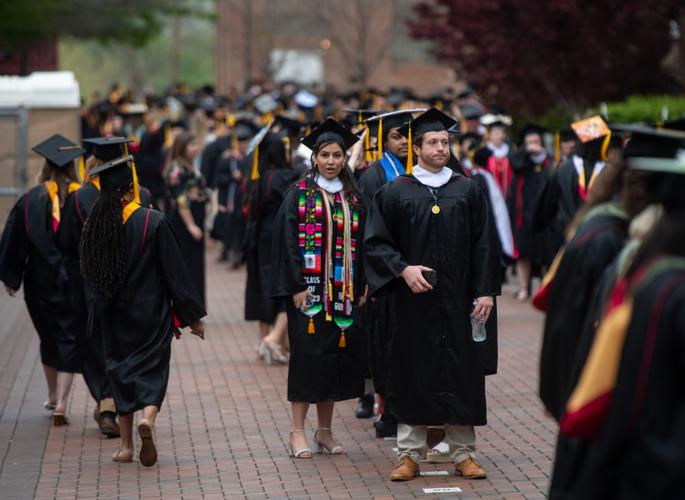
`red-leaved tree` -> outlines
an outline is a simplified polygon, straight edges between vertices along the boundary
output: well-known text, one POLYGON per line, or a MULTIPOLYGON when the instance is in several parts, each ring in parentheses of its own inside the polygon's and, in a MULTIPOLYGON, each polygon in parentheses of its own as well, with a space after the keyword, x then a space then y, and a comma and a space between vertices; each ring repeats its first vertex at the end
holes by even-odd
POLYGON ((419 0, 408 23, 413 37, 436 41, 436 54, 439 59, 453 66, 463 78, 470 82, 490 100, 504 107, 507 111, 538 115, 553 107, 559 107, 571 114, 603 100, 619 100, 630 94, 673 91, 678 87, 662 66, 662 61, 672 47, 671 23, 684 7, 681 0, 419 0))

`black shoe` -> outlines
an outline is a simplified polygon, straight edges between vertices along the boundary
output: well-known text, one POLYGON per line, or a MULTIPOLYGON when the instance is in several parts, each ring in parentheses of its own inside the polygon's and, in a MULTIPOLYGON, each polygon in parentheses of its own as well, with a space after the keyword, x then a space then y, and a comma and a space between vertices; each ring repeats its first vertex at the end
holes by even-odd
POLYGON ((376 433, 376 438, 381 439, 388 437, 397 437, 397 423, 393 422, 386 422, 381 419, 373 423, 376 433))
POLYGON ((357 407, 355 411, 355 416, 360 419, 365 418, 369 418, 373 417, 374 413, 374 395, 366 395, 360 398, 359 398, 357 407))
POLYGON ((101 416, 99 424, 100 430, 102 434, 109 438, 116 438, 120 437, 120 429, 118 424, 116 421, 116 415, 111 412, 104 412, 99 415, 101 416))

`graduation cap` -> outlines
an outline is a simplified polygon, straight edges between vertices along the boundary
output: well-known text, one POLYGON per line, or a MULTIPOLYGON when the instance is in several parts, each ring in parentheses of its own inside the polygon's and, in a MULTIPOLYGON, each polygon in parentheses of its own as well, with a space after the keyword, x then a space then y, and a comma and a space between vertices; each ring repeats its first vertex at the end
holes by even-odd
POLYGON ((48 163, 57 168, 64 168, 75 159, 82 156, 87 151, 78 145, 73 143, 60 134, 56 134, 40 143, 32 148, 33 151, 46 159, 48 163))
POLYGON ((481 118, 484 114, 484 110, 482 105, 478 104, 469 104, 461 107, 460 109, 463 119, 468 120, 476 120, 481 118))
POLYGON ((496 127, 508 127, 512 125, 512 120, 510 116, 502 114, 497 114, 489 113, 484 115, 480 119, 480 123, 484 126, 488 128, 489 130, 496 127))
POLYGON ((247 140, 251 138, 256 135, 259 129, 251 120, 243 118, 238 118, 235 122, 232 128, 232 134, 237 140, 242 141, 247 140))
POLYGON ((144 103, 127 103, 120 106, 120 111, 122 114, 134 116, 137 115, 144 115, 148 110, 148 105, 144 103))
POLYGON ((459 92, 457 93, 456 97, 459 99, 463 99, 467 98, 472 95, 475 91, 469 86, 467 86, 459 92))
POLYGON ((268 124, 261 128, 249 143, 246 153, 248 155, 253 154, 253 162, 250 180, 254 181, 258 180, 260 176, 259 169, 259 146, 266 136, 274 123, 272 119, 268 124))
POLYGON ((300 132, 307 125, 303 121, 283 115, 278 115, 275 119, 275 125, 279 125, 281 129, 287 131, 287 135, 292 137, 299 136, 300 132))
POLYGON ((140 189, 137 177, 133 156, 129 155, 112 160, 91 170, 90 174, 99 176, 100 185, 102 189, 121 189, 133 184, 133 194, 134 192, 133 202, 140 205, 140 189))
POLYGON ((685 131, 651 127, 642 125, 618 125, 611 127, 614 131, 631 134, 631 137, 623 151, 623 157, 629 168, 646 171, 685 175, 685 131))
POLYGON ((104 161, 109 161, 127 154, 127 149, 126 145, 132 141, 130 139, 123 137, 112 136, 110 137, 101 137, 85 139, 82 142, 93 147, 91 153, 96 159, 104 161))
POLYGON ((317 145, 326 142, 334 142, 340 145, 345 152, 348 149, 358 141, 359 137, 344 127, 330 116, 323 123, 312 131, 302 139, 301 143, 310 149, 314 150, 317 145))
POLYGON ((520 134, 520 139, 519 144, 523 144, 526 137, 530 135, 539 135, 542 139, 547 129, 537 124, 527 123, 523 128, 520 134))
POLYGON ((393 111, 375 116, 367 120, 367 124, 371 130, 373 128, 377 136, 377 141, 378 157, 380 158, 383 153, 383 140, 384 130, 389 131, 390 129, 403 127, 413 120, 415 114, 425 112, 426 108, 419 108, 415 109, 409 109, 393 111))
POLYGON ((423 134, 428 132, 443 131, 447 131, 456 125, 458 125, 458 121, 443 113, 435 108, 431 108, 426 111, 398 130, 398 132, 408 138, 409 143, 408 148, 408 152, 407 165, 406 169, 407 173, 412 173, 413 169, 412 134, 423 134))
POLYGON ((571 127, 574 132, 581 143, 586 144, 598 140, 602 140, 600 155, 601 159, 606 161, 608 155, 606 155, 611 139, 611 130, 604 120, 598 115, 593 115, 595 116, 571 123, 571 127))
POLYGON ((473 164, 479 167, 486 168, 490 157, 492 156, 492 151, 487 147, 481 147, 473 153, 473 157, 472 160, 473 164))
POLYGON ((559 139, 561 142, 565 142, 576 141, 577 137, 575 133, 572 129, 568 128, 564 129, 559 132, 559 139))
POLYGON ((472 150, 479 146, 482 142, 482 136, 479 134, 471 132, 467 132, 459 135, 459 139, 461 143, 468 141, 470 141, 469 150, 472 150))

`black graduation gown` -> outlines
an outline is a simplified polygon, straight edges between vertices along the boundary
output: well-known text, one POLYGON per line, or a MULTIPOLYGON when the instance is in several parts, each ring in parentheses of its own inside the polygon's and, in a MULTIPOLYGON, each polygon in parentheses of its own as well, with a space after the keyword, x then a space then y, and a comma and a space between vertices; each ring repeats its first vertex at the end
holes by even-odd
MULTIPOLYGON (((294 186, 286 194, 274 223, 273 258, 273 296, 282 298, 285 303, 288 316, 288 332, 290 347, 290 358, 288 376, 288 400, 309 402, 340 401, 359 397, 364 394, 366 343, 363 330, 359 324, 359 312, 353 304, 353 324, 345 330, 346 347, 339 347, 340 329, 333 321, 326 321, 324 310, 314 316, 315 334, 308 334, 309 317, 294 307, 291 296, 306 289, 308 283, 324 281, 323 274, 309 274, 305 277, 302 272, 303 264, 298 240, 300 219, 298 215, 298 204, 299 190, 294 186)), ((362 252, 357 252, 354 270, 355 303, 364 293, 362 252)), ((363 237, 363 211, 359 219, 359 230, 357 234, 357 250, 363 237)), ((342 236, 334 223, 333 241, 342 236)), ((322 232, 322 241, 327 242, 325 223, 322 232)))
POLYGON ((244 241, 245 221, 242 210, 244 196, 242 182, 236 181, 232 174, 235 168, 245 176, 248 171, 247 162, 233 157, 229 158, 221 158, 216 169, 216 185, 218 197, 218 204, 221 208, 216 215, 212 232, 212 237, 223 242, 225 249, 240 250, 244 241))
POLYGON ((511 222, 514 241, 519 254, 519 258, 529 260, 535 265, 545 265, 550 259, 548 253, 548 247, 545 230, 538 230, 535 226, 535 212, 538 202, 551 175, 549 168, 550 161, 548 157, 540 164, 535 164, 531 159, 525 149, 521 148, 510 154, 509 158, 513 174, 509 187, 506 201, 511 222))
POLYGON ((618 374, 607 419, 598 438, 589 443, 587 458, 582 462, 578 477, 568 498, 593 500, 670 499, 682 498, 682 479, 685 474, 685 401, 682 384, 685 378, 685 272, 681 269, 671 268, 660 272, 638 285, 633 297, 633 312, 627 332, 618 374))
POLYGON ((163 174, 165 163, 164 138, 164 129, 161 127, 156 130, 143 132, 138 149, 134 156, 135 160, 138 179, 141 184, 149 188, 152 197, 151 202, 154 206, 159 206, 159 202, 164 200, 166 193, 166 187, 163 174))
POLYGON ((456 174, 439 191, 440 214, 432 214, 434 199, 428 188, 409 175, 402 175, 377 192, 370 211, 365 234, 366 272, 370 293, 375 296, 391 290, 396 327, 390 334, 386 398, 401 423, 420 425, 486 425, 485 381, 481 347, 472 341, 470 319, 473 299, 480 296, 494 296, 500 294, 500 249, 492 243, 496 239, 494 223, 489 217, 484 193, 472 180, 456 174), (437 285, 433 291, 420 294, 413 294, 399 275, 407 265, 423 265, 437 270, 437 285))
POLYGON ((360 177, 357 183, 359 191, 361 192, 364 198, 364 202, 367 207, 371 206, 375 193, 387 183, 387 177, 384 169, 380 162, 372 162, 360 177))
POLYGON ((278 212, 287 190, 299 177, 298 173, 288 168, 266 169, 254 187, 253 196, 256 196, 251 206, 246 237, 246 250, 247 280, 245 294, 245 320, 250 321, 258 321, 270 324, 274 322, 277 313, 283 311, 283 306, 279 301, 272 299, 272 284, 273 280, 272 265, 272 241, 274 234, 274 220, 278 212))
MULTIPOLYGON (((622 252, 620 252, 604 273, 592 295, 589 308, 580 333, 575 355, 569 375, 568 386, 570 392, 576 386, 592 346, 599 323, 604 314, 610 294, 619 276, 619 264, 618 259, 622 252)), ((550 500, 559 500, 567 498, 570 489, 577 478, 576 476, 579 468, 587 456, 587 441, 559 434, 555 450, 555 456, 549 494, 550 500)))
POLYGON ((70 286, 62 255, 57 245, 57 237, 52 224, 52 204, 46 187, 41 184, 31 189, 16 202, 6 222, 0 243, 0 282, 17 291, 23 283, 25 300, 31 319, 40 339, 40 351, 42 363, 60 371, 76 373, 82 371, 75 345, 75 317, 69 300, 70 286))
POLYGON ((213 188, 217 187, 218 178, 217 177, 217 169, 223 152, 231 148, 231 138, 229 134, 225 136, 217 137, 215 140, 206 146, 202 155, 200 170, 207 182, 208 187, 213 188))
POLYGON ((164 215, 154 210, 140 208, 133 213, 125 224, 125 235, 127 275, 123 288, 111 299, 96 297, 93 307, 89 309, 89 328, 100 330, 103 340, 107 374, 110 378, 117 411, 120 415, 130 414, 149 405, 161 406, 167 389, 172 336, 175 330, 172 318, 172 310, 183 328, 206 315, 201 298, 186 268, 185 261, 170 225, 164 215))
POLYGON ((204 234, 206 213, 206 205, 207 201, 204 197, 204 191, 206 186, 204 178, 200 175, 194 176, 185 171, 181 175, 180 183, 171 189, 170 207, 167 213, 170 225, 173 229, 185 260, 188 271, 202 299, 202 303, 206 305, 205 266, 205 238, 204 234), (203 237, 198 241, 193 238, 179 212, 178 198, 184 195, 195 224, 203 231, 203 237), (193 199, 188 195, 191 189, 200 191, 200 198, 193 199))
POLYGON ((555 276, 550 286, 548 306, 545 321, 540 363, 539 394, 546 408, 558 421, 561 417, 570 392, 569 381, 572 372, 583 325, 591 309, 593 295, 605 270, 622 248, 626 240, 629 222, 626 218, 610 214, 591 216, 581 224, 573 238, 567 245, 555 276))

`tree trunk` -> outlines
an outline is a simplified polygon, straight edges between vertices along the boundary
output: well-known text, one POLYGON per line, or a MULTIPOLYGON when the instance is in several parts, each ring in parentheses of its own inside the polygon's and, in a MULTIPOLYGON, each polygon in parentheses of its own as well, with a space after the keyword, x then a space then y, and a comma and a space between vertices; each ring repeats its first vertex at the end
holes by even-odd
POLYGON ((181 46, 181 17, 174 16, 172 23, 172 30, 170 72, 170 84, 175 85, 179 80, 179 69, 181 46))

